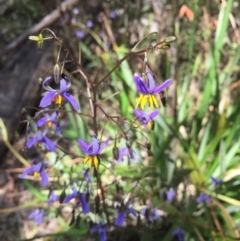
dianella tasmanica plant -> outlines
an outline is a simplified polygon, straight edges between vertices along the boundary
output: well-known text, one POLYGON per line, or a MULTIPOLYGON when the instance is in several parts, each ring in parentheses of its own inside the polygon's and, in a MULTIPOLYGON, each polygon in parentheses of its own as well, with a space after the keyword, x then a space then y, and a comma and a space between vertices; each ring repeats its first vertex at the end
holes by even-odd
MULTIPOLYGON (((154 119, 157 118, 163 105, 161 104, 160 93, 164 93, 172 83, 171 78, 159 83, 148 61, 148 53, 157 50, 167 50, 175 39, 172 35, 154 45, 150 45, 143 49, 137 50, 138 43, 131 51, 125 54, 108 73, 99 79, 97 74, 93 79, 82 66, 80 61, 75 59, 59 37, 49 29, 45 29, 37 36, 29 36, 30 40, 36 41, 39 49, 44 48, 44 41, 48 40, 55 41, 59 49, 55 65, 45 71, 41 82, 42 98, 34 117, 28 116, 27 123, 26 150, 34 150, 36 154, 22 174, 22 178, 26 178, 33 174, 35 181, 44 188, 41 192, 47 197, 44 202, 31 212, 28 219, 35 219, 37 225, 49 219, 49 215, 54 212, 61 217, 64 210, 68 210, 69 216, 64 220, 73 228, 77 228, 82 236, 90 235, 97 236, 100 241, 113 240, 130 240, 133 235, 151 231, 157 229, 161 230, 162 223, 168 212, 158 206, 163 197, 152 196, 152 187, 153 179, 150 174, 142 175, 152 155, 150 134, 154 131, 154 119), (118 94, 123 91, 121 87, 116 93, 117 86, 108 85, 110 76, 129 57, 141 58, 142 64, 142 73, 134 73, 129 81, 135 91, 133 95, 135 100, 130 97, 127 105, 128 116, 124 116, 119 107, 118 100, 118 94), (43 36, 50 33, 48 37, 43 36)), ((166 193, 165 201, 170 205, 175 199, 176 191, 171 187, 166 193)), ((183 241, 185 230, 181 227, 175 227, 171 235, 183 241)), ((210 202, 210 198, 202 192, 197 202, 210 202)), ((121 86, 121 78, 118 85, 121 86)))

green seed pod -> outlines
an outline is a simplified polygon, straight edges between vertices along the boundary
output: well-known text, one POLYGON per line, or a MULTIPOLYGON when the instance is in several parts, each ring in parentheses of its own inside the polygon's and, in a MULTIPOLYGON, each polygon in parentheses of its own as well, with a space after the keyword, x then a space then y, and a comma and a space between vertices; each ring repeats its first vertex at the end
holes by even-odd
POLYGON ((115 145, 112 150, 113 156, 116 161, 118 160, 119 156, 119 150, 115 145))
POLYGON ((164 42, 166 43, 170 43, 175 41, 176 39, 176 37, 174 36, 169 36, 165 38, 164 42))
POLYGON ((59 84, 60 78, 61 72, 60 74, 61 70, 61 69, 58 63, 56 63, 53 69, 53 74, 55 83, 58 84, 59 84))
POLYGON ((160 49, 167 50, 171 47, 170 46, 169 44, 163 44, 160 48, 160 49))

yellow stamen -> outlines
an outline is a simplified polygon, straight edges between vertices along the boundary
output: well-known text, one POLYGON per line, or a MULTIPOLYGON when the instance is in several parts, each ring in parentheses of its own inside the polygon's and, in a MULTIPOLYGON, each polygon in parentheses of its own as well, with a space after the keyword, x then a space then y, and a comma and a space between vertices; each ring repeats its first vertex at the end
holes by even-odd
POLYGON ((88 163, 90 167, 95 166, 97 168, 98 168, 99 162, 97 156, 86 156, 84 160, 84 164, 88 163))
POLYGON ((42 142, 38 142, 37 145, 39 147, 43 146, 42 145, 42 142))
POLYGON ((149 129, 154 130, 154 121, 150 121, 149 123, 148 121, 148 125, 149 129))
POLYGON ((50 128, 52 127, 52 123, 53 122, 49 121, 45 124, 50 128))
POLYGON ((34 171, 33 176, 36 178, 40 177, 40 173, 39 172, 35 172, 34 171))
POLYGON ((53 100, 53 102, 57 105, 61 105, 63 101, 63 97, 61 95, 57 95, 53 100))
POLYGON ((59 206, 59 201, 56 201, 52 203, 52 206, 57 207, 59 206))

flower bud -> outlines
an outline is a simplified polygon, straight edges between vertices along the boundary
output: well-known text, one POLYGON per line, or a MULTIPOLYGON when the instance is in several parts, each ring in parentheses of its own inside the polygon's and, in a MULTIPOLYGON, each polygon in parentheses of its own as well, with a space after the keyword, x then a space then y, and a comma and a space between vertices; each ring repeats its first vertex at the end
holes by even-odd
POLYGON ((147 143, 145 145, 148 151, 149 150, 151 149, 151 144, 148 140, 147 143))
POLYGON ((116 161, 118 160, 119 156, 119 150, 115 145, 112 150, 113 156, 116 161))
POLYGON ((164 42, 166 43, 170 43, 176 40, 176 37, 174 36, 169 36, 165 38, 164 42))
POLYGON ((53 74, 54 80, 56 84, 59 84, 60 78, 61 72, 60 74, 61 71, 60 67, 58 63, 56 63, 53 69, 53 74))
POLYGON ((171 47, 170 46, 169 44, 163 44, 161 47, 161 49, 166 50, 167 50, 171 47))

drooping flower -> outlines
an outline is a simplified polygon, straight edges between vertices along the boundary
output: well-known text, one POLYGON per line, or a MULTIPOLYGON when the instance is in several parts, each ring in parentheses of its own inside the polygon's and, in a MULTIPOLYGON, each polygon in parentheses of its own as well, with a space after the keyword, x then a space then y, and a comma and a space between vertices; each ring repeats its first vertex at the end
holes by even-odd
POLYGON ((50 139, 45 136, 46 133, 44 132, 38 131, 34 133, 30 133, 29 135, 31 138, 27 141, 26 146, 30 149, 33 145, 37 145, 39 147, 43 147, 47 150, 51 152, 54 152, 55 150, 56 143, 52 142, 50 139))
POLYGON ((174 199, 176 195, 176 191, 172 188, 170 188, 167 192, 166 190, 167 200, 170 202, 174 199))
POLYGON ((151 222, 152 222, 160 217, 160 215, 158 211, 153 208, 149 207, 150 208, 147 208, 141 211, 141 214, 145 216, 146 220, 150 221, 151 222))
POLYGON ((77 7, 76 6, 73 10, 73 13, 76 15, 80 13, 80 9, 77 7))
POLYGON ((87 155, 84 160, 84 164, 87 163, 89 163, 90 167, 93 166, 94 166, 97 168, 98 168, 99 162, 98 156, 102 151, 108 144, 109 140, 109 137, 101 146, 99 140, 95 137, 93 135, 92 140, 93 141, 89 142, 89 143, 81 139, 78 140, 78 143, 84 153, 87 154, 87 155))
POLYGON ((121 211, 119 212, 117 217, 115 223, 117 226, 122 226, 124 221, 124 219, 126 215, 131 213, 132 214, 135 216, 137 216, 137 215, 136 211, 132 208, 127 207, 124 211, 121 211))
POLYGON ((59 196, 58 196, 53 192, 55 191, 51 191, 51 193, 49 199, 47 203, 49 205, 53 205, 53 206, 58 204, 59 202, 59 196))
POLYGON ((110 18, 112 19, 116 18, 116 11, 112 10, 110 13, 110 18))
POLYGON ((34 218, 37 225, 41 224, 42 220, 43 220, 44 210, 42 209, 37 209, 33 211, 28 217, 29 219, 33 219, 34 218))
POLYGON ((156 108, 160 107, 159 106, 156 98, 154 95, 162 91, 169 86, 172 82, 171 78, 167 80, 161 84, 157 86, 155 86, 155 81, 152 74, 148 71, 143 75, 143 78, 139 73, 135 73, 134 76, 134 80, 138 91, 141 93, 140 96, 137 101, 136 108, 140 105, 140 108, 143 110, 147 102, 151 108, 157 107, 156 108))
POLYGON ((91 234, 95 232, 98 232, 99 233, 100 241, 107 241, 107 236, 106 232, 107 228, 106 223, 105 225, 103 221, 99 221, 101 222, 98 224, 93 226, 90 230, 91 234))
POLYGON ((211 180, 213 183, 215 187, 217 187, 221 185, 223 181, 220 179, 214 178, 216 177, 211 176, 211 180))
POLYGON ((135 109, 134 112, 135 115, 143 126, 147 126, 148 125, 151 129, 151 123, 152 123, 154 118, 159 114, 159 110, 155 110, 149 114, 146 114, 148 113, 142 111, 139 109, 135 109))
POLYGON ((86 199, 86 194, 78 192, 75 188, 72 193, 66 196, 63 202, 64 203, 68 203, 70 200, 75 199, 75 206, 77 206, 81 204, 82 208, 83 215, 84 214, 86 214, 90 212, 90 207, 86 199))
POLYGON ((119 156, 117 162, 122 162, 123 158, 126 156, 127 156, 133 160, 137 159, 136 158, 136 157, 132 151, 131 152, 132 152, 131 154, 129 150, 128 147, 121 147, 123 148, 119 148, 119 156))
POLYGON ((82 31, 78 29, 75 31, 75 33, 76 37, 82 39, 85 37, 85 33, 82 31))
POLYGON ((207 204, 211 202, 211 198, 205 193, 201 192, 199 196, 198 196, 196 200, 198 204, 203 203, 201 202, 206 202, 207 204))
POLYGON ((52 77, 50 76, 46 78, 43 83, 43 88, 48 91, 47 92, 42 99, 40 103, 39 107, 46 107, 52 104, 53 103, 56 105, 60 106, 62 105, 64 100, 68 102, 73 108, 76 112, 77 110, 78 112, 79 106, 75 98, 71 94, 67 93, 68 90, 71 85, 71 83, 69 79, 68 78, 64 78, 60 79, 60 89, 54 89, 50 87, 47 83, 52 77))
POLYGON ((94 25, 92 21, 93 20, 88 20, 86 24, 87 28, 92 28, 94 25))
POLYGON ((41 176, 42 181, 42 185, 45 186, 49 185, 48 184, 48 177, 46 171, 45 173, 45 169, 49 166, 47 164, 40 162, 28 168, 22 173, 22 177, 26 177, 24 176, 31 174, 32 172, 34 177, 39 177, 41 176))
POLYGON ((53 128, 56 132, 58 134, 60 134, 61 130, 60 129, 57 125, 57 114, 58 113, 54 112, 50 115, 48 114, 44 114, 44 117, 40 118, 37 122, 37 126, 39 127, 43 127, 41 126, 45 125, 49 128, 53 128))
POLYGON ((29 39, 37 42, 38 49, 41 50, 42 48, 43 43, 44 39, 41 33, 37 36, 29 36, 29 39))
POLYGON ((181 228, 177 228, 179 229, 175 229, 172 233, 172 235, 177 237, 178 241, 184 241, 184 238, 185 230, 181 228))

